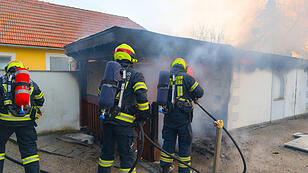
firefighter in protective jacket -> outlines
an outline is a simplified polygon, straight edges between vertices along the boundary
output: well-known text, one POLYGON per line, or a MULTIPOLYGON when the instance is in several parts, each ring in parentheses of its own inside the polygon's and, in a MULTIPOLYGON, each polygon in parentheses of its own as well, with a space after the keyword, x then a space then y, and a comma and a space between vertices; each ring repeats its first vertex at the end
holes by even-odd
MULTIPOLYGON (((114 109, 109 111, 109 113, 114 115, 109 115, 110 118, 103 120, 102 139, 102 151, 99 160, 98 173, 109 173, 114 162, 115 142, 118 144, 117 146, 120 157, 120 172, 125 173, 129 171, 135 161, 137 153, 137 135, 134 124, 136 120, 142 122, 146 120, 149 114, 149 103, 147 99, 147 87, 142 73, 138 72, 133 69, 133 63, 138 62, 135 58, 135 52, 128 44, 121 44, 115 49, 114 60, 121 64, 121 75, 123 75, 125 69, 126 76, 126 80, 119 83, 119 87, 124 81, 125 87, 122 98, 122 105, 120 109, 116 111, 119 100, 121 89, 118 87, 114 105, 114 109)), ((99 93, 104 92, 99 89, 99 93)), ((132 172, 136 172, 135 168, 132 172)))
MULTIPOLYGON (((191 155, 192 133, 191 123, 193 116, 193 108, 192 101, 196 101, 203 96, 204 91, 195 79, 187 73, 187 66, 183 58, 178 58, 173 61, 171 67, 169 84, 168 99, 168 110, 165 112, 163 129, 162 133, 163 143, 163 149, 172 154, 176 153, 175 152, 175 147, 177 138, 178 138, 179 150, 179 159, 187 164, 191 164, 191 155), (174 91, 172 91, 173 85, 174 87, 174 91), (172 102, 172 97, 174 99, 172 102)), ((168 172, 170 167, 174 160, 162 151, 160 160, 160 164, 164 172, 168 172)), ((191 170, 186 166, 180 163, 178 165, 178 169, 180 173, 187 173, 191 170)))
MULTIPOLYGON (((36 83, 30 79, 30 81, 27 86, 29 90, 23 92, 30 95, 29 105, 27 105, 21 113, 21 108, 17 105, 15 97, 18 93, 14 91, 14 88, 21 86, 14 83, 15 77, 18 70, 25 67, 20 61, 11 61, 5 68, 6 74, 0 77, 0 95, 1 99, 0 104, 0 172, 3 173, 3 168, 5 156, 5 145, 10 136, 15 132, 21 155, 21 159, 26 173, 40 173, 39 162, 39 157, 37 153, 37 144, 36 146, 37 134, 35 128, 35 120, 40 118, 41 114, 39 108, 43 106, 44 100, 44 93, 41 91, 36 83)), ((20 74, 22 72, 19 70, 20 74)), ((23 70, 27 72, 29 71, 23 70)))

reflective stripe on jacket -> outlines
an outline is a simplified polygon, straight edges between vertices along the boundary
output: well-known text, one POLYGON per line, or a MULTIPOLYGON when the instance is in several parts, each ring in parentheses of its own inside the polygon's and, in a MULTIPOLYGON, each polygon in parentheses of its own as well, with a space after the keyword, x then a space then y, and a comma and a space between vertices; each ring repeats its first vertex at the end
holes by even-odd
POLYGON ((44 94, 39 88, 37 84, 33 81, 30 82, 32 82, 32 86, 30 88, 30 97, 31 103, 35 104, 36 105, 31 107, 29 113, 23 117, 17 117, 12 114, 8 109, 6 105, 13 104, 15 104, 13 100, 10 100, 13 98, 6 98, 7 88, 7 84, 2 82, 6 81, 3 79, 6 77, 5 75, 0 77, 0 95, 1 99, 0 104, 0 124, 11 126, 18 126, 27 125, 32 120, 30 116, 31 112, 35 111, 33 116, 38 115, 39 115, 39 111, 36 109, 42 106, 43 106, 44 100, 44 94))
MULTIPOLYGON (((130 80, 126 81, 125 88, 123 95, 122 102, 122 106, 120 111, 116 117, 115 116, 114 122, 117 124, 125 126, 129 126, 133 124, 136 118, 135 116, 136 112, 144 112, 149 111, 149 103, 147 99, 147 88, 143 74, 134 70, 128 66, 127 71, 127 75, 129 79, 130 80)), ((115 96, 115 101, 114 105, 116 106, 118 104, 120 92, 120 90, 118 87, 116 98, 115 96)), ((100 89, 99 92, 101 92, 100 89)))

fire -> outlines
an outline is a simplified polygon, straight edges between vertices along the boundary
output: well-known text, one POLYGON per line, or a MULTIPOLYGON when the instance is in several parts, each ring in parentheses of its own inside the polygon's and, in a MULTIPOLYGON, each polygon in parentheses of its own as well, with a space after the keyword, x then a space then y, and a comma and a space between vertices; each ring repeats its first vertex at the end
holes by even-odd
POLYGON ((204 36, 215 34, 214 35, 222 34, 224 39, 216 42, 230 44, 234 46, 249 50, 262 51, 260 52, 280 54, 290 56, 291 54, 297 57, 308 58, 308 13, 306 12, 308 8, 308 1, 304 0, 261 0, 257 1, 253 0, 223 0, 219 1, 203 0, 187 1, 181 0, 186 5, 176 5, 178 15, 181 14, 181 20, 166 20, 169 22, 166 26, 166 30, 171 30, 168 28, 175 28, 171 34, 175 34, 179 36, 190 37, 207 41, 214 41, 204 36))
POLYGON ((291 56, 294 57, 299 58, 303 58, 303 56, 294 51, 291 51, 291 56))
POLYGON ((307 44, 308 36, 308 13, 305 11, 308 7, 308 1, 300 0, 267 0, 262 9, 259 10, 254 16, 254 21, 251 26, 245 28, 249 30, 247 35, 244 35, 238 46, 247 49, 260 51, 270 53, 280 54, 290 56, 291 53, 293 57, 302 58, 308 58, 307 44))

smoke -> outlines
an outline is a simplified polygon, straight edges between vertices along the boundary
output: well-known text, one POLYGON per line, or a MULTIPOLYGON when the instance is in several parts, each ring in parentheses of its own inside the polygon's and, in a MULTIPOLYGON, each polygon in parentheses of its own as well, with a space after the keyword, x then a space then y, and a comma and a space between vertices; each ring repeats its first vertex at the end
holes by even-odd
MULTIPOLYGON (((221 119, 227 122, 228 104, 230 95, 229 94, 232 76, 232 59, 227 51, 230 47, 225 45, 203 44, 204 45, 197 46, 189 50, 184 57, 189 65, 192 69, 195 78, 198 82, 205 92, 203 98, 200 99, 200 104, 204 106, 212 114, 218 119, 221 119)), ((156 57, 147 57, 148 62, 138 65, 137 68, 144 74, 148 88, 149 88, 148 97, 151 102, 156 100, 158 77, 159 71, 164 70, 170 70, 170 65, 175 57, 165 57, 163 55, 156 57)), ((215 135, 215 129, 213 125, 213 121, 195 104, 194 117, 192 124, 194 135, 203 138, 215 135)), ((167 40, 161 40, 159 45, 167 49, 171 48, 167 40)), ((159 128, 159 132, 162 132, 163 120, 163 114, 160 114, 159 128)), ((166 52, 162 50, 161 52, 166 52)))
POLYGON ((221 0, 217 1, 205 0, 180 1, 168 0, 166 5, 171 7, 167 10, 161 11, 160 16, 167 20, 161 20, 159 27, 154 29, 160 32, 183 37, 189 37, 202 40, 214 42, 226 43, 243 49, 252 50, 268 53, 272 53, 300 57, 307 57, 308 47, 308 2, 304 0, 239 0, 235 1, 231 0, 221 0), (208 34, 216 36, 220 39, 214 39, 208 34), (219 36, 223 35, 223 39, 219 36))
MULTIPOLYGON (((218 31, 223 33, 223 39, 218 42, 227 43, 241 48, 266 52, 289 55, 292 51, 302 56, 306 56, 308 38, 307 29, 307 4, 299 0, 236 0, 221 0, 217 1, 205 0, 181 1, 167 0, 172 9, 164 8, 160 15, 165 16, 160 24, 166 33, 186 37, 191 37, 192 31, 197 30, 202 27, 209 28, 208 31, 218 31)), ((233 53, 227 50, 232 48, 225 45, 191 43, 189 40, 185 41, 185 46, 182 45, 183 40, 178 39, 178 43, 172 39, 166 40, 162 37, 158 36, 155 38, 139 38, 137 39, 149 41, 146 45, 131 45, 135 48, 154 50, 151 46, 160 48, 161 55, 154 55, 143 58, 150 61, 136 67, 144 74, 149 91, 148 95, 151 102, 156 100, 156 91, 158 76, 160 70, 168 70, 172 60, 163 56, 171 56, 170 51, 176 56, 180 55, 185 58, 191 67, 196 79, 205 90, 205 95, 199 102, 218 119, 227 121, 228 111, 228 105, 230 98, 230 90, 232 75, 232 68, 237 65, 243 65, 247 67, 247 72, 252 72, 257 68, 264 70, 271 69, 281 69, 290 63, 276 63, 287 61, 283 58, 272 61, 273 56, 254 52, 237 51, 233 53), (187 52, 182 55, 181 52, 187 52)), ((195 107, 193 125, 193 130, 195 135, 201 137, 212 135, 215 129, 212 124, 212 120, 207 117, 198 107, 195 107)), ((162 115, 160 115, 160 128, 162 125, 162 115)), ((156 53, 148 50, 147 54, 156 53)))
POLYGON ((264 52, 271 53, 281 54, 290 56, 291 55, 301 57, 307 57, 308 33, 307 26, 308 28, 308 2, 303 0, 268 0, 263 9, 257 12, 251 27, 248 33, 244 35, 245 39, 242 39, 238 46, 247 49, 251 49, 264 52))
POLYGON ((228 43, 234 45, 238 44, 243 35, 249 32, 251 26, 254 21, 253 19, 258 11, 262 9, 265 4, 266 0, 220 0, 216 1, 208 0, 193 0, 189 1, 181 0, 177 1, 173 0, 168 0, 170 8, 168 10, 160 12, 160 16, 166 20, 161 20, 160 27, 154 29, 160 32, 183 37, 193 37, 192 32, 201 28, 207 28, 210 30, 219 31, 223 31, 224 35, 224 43, 228 43))

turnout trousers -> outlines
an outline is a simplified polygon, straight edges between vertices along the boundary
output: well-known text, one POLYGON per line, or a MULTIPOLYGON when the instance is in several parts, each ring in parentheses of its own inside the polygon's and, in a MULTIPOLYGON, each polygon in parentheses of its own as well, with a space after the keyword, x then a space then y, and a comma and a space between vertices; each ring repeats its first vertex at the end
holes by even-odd
POLYGON ((19 148, 23 165, 26 173, 38 173, 40 172, 39 161, 39 157, 37 153, 37 147, 36 143, 37 139, 37 134, 34 126, 30 126, 12 127, 0 125, 0 173, 4 172, 3 171, 4 162, 5 156, 5 145, 7 142, 10 136, 15 132, 17 139, 17 141, 19 148))
MULTIPOLYGON (((110 173, 114 160, 115 147, 115 143, 117 143, 117 147, 120 157, 120 172, 123 173, 127 173, 130 169, 133 164, 134 164, 137 154, 137 133, 134 127, 127 127, 106 123, 104 125, 103 123, 102 134, 102 146, 100 158, 99 157, 98 173, 110 173)), ((136 173, 136 170, 132 171, 136 173)))
MULTIPOLYGON (((176 143, 177 137, 178 139, 179 150, 178 154, 181 161, 185 162, 190 165, 191 163, 191 152, 192 136, 192 132, 191 123, 187 123, 189 124, 185 124, 178 127, 170 127, 165 124, 164 125, 162 133, 163 143, 163 149, 170 153, 170 154, 174 154, 175 152, 176 143)), ((161 154, 160 163, 161 167, 170 167, 174 160, 163 152, 161 152, 161 154)), ((180 163, 178 163, 178 169, 180 173, 188 173, 190 172, 190 168, 180 163)))

